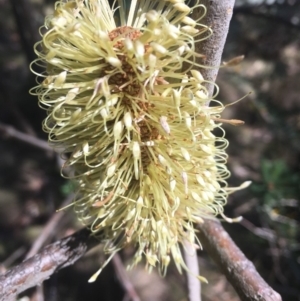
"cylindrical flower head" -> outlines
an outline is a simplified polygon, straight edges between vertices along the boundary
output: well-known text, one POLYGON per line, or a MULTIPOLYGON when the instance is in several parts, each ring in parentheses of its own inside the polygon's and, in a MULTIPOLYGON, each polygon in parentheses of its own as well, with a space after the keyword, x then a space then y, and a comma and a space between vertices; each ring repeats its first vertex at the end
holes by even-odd
MULTIPOLYGON (((39 58, 32 63, 47 68, 44 74, 37 73, 40 84, 31 91, 39 97, 40 105, 47 110, 48 115, 43 124, 44 130, 49 133, 49 142, 68 156, 63 168, 72 166, 74 170, 73 178, 78 182, 78 191, 74 206, 80 220, 95 233, 101 232, 107 242, 107 251, 113 252, 131 242, 137 245, 135 264, 145 255, 148 268, 159 266, 164 272, 172 257, 180 271, 185 266, 179 244, 187 241, 196 247, 197 240, 193 224, 222 213, 227 198, 226 181, 229 173, 225 165, 227 157, 225 150, 228 142, 222 137, 217 137, 211 132, 221 125, 215 122, 224 108, 220 103, 208 97, 203 78, 199 71, 194 69, 200 66, 195 63, 195 44, 208 37, 210 30, 198 20, 193 20, 188 16, 193 8, 186 5, 183 0, 162 0, 142 1, 132 0, 129 6, 124 6, 131 1, 115 1, 117 5, 112 8, 107 0, 76 1, 56 2, 54 15, 47 18, 42 30, 43 38, 34 48, 39 58), (206 105, 208 100, 216 103, 212 108, 206 105)), ((205 15, 205 7, 198 5, 205 15)))

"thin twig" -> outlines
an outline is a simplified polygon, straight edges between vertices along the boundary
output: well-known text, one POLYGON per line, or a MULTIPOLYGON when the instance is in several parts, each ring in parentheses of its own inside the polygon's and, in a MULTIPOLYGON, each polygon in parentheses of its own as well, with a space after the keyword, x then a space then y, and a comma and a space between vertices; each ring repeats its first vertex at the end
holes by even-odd
POLYGON ((140 299, 137 293, 136 292, 134 287, 130 280, 122 262, 120 257, 118 253, 116 253, 112 259, 112 262, 115 269, 120 282, 123 288, 132 301, 140 301, 140 299))
MULTIPOLYGON (((25 258, 25 260, 35 255, 40 249, 46 241, 52 237, 55 233, 55 229, 57 225, 64 215, 66 211, 60 210, 62 211, 57 212, 54 214, 43 228, 43 229, 27 254, 25 258)), ((68 205, 72 200, 74 196, 71 194, 64 200, 61 206, 62 208, 68 205)))
POLYGON ((12 126, 1 123, 0 124, 0 131, 1 131, 6 135, 14 138, 24 142, 28 144, 32 145, 45 150, 53 152, 53 149, 49 146, 47 142, 27 134, 21 132, 17 130, 13 127, 12 126))
POLYGON ((24 246, 19 248, 15 251, 7 258, 0 264, 5 268, 11 266, 14 262, 24 255, 26 251, 26 249, 24 246))
POLYGON ((257 227, 249 221, 247 219, 243 218, 240 223, 243 226, 254 234, 262 238, 272 242, 276 240, 276 236, 275 232, 270 229, 257 227))
POLYGON ((197 254, 195 248, 187 241, 185 241, 183 250, 184 254, 185 262, 188 268, 189 272, 186 273, 188 290, 189 296, 189 301, 201 301, 201 284, 199 280, 196 276, 197 276, 201 273, 200 272, 197 254))
POLYGON ((199 234, 199 238, 204 248, 217 264, 221 270, 235 289, 242 301, 282 301, 281 296, 271 288, 257 272, 252 262, 248 260, 239 248, 235 244, 232 240, 229 235, 224 229, 219 221, 205 220, 205 223, 199 225, 200 232, 199 234))

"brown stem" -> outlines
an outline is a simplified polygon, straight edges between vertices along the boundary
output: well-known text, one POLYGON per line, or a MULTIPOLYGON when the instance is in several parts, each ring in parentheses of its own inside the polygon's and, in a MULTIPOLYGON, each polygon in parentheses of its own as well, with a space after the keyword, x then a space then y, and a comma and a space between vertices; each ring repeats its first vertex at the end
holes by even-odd
POLYGON ((235 289, 242 301, 282 301, 281 296, 271 288, 257 272, 252 262, 247 259, 243 253, 235 244, 228 234, 224 229, 219 221, 207 220, 199 226, 200 229, 199 238, 204 248, 217 264, 221 270, 235 289))

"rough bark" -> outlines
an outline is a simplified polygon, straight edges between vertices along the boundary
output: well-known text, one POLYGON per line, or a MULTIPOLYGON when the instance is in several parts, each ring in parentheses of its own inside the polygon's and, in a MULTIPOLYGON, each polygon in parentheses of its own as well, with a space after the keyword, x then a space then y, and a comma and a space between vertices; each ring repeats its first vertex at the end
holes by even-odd
MULTIPOLYGON (((200 70, 205 80, 207 80, 211 82, 215 82, 221 62, 222 55, 223 51, 229 28, 230 21, 232 16, 234 4, 235 0, 201 0, 200 3, 205 5, 207 9, 207 12, 205 16, 200 22, 210 27, 213 31, 213 35, 208 39, 196 45, 196 52, 204 55, 204 59, 199 59, 198 62, 212 68, 204 68, 200 70)), ((198 8, 193 11, 193 17, 197 18, 203 9, 198 8)), ((214 87, 213 85, 208 83, 206 86, 210 95, 212 95, 214 87)))
POLYGON ((228 234, 224 229, 219 221, 206 220, 204 223, 199 226, 200 229, 199 238, 203 247, 214 260, 225 275, 240 297, 242 301, 282 301, 281 296, 271 288, 257 272, 252 262, 247 259, 243 253, 235 244, 228 234))
POLYGON ((55 272, 63 268, 73 264, 89 249, 99 243, 95 238, 90 236, 89 230, 85 229, 77 232, 72 235, 62 239, 43 248, 39 253, 16 266, 0 277, 0 301, 12 301, 20 293, 31 287, 38 285, 49 278, 55 272))

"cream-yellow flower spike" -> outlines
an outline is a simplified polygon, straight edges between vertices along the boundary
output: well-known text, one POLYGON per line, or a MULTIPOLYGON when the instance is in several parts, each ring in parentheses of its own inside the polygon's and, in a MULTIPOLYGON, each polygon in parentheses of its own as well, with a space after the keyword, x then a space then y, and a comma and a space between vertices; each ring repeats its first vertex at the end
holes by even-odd
POLYGON ((77 196, 73 204, 79 219, 95 233, 101 233, 103 240, 107 241, 107 251, 112 254, 129 243, 135 243, 137 249, 133 264, 138 263, 144 256, 148 267, 158 266, 164 273, 172 257, 179 270, 186 268, 179 245, 185 241, 196 247, 197 240, 193 224, 223 213, 223 207, 226 203, 228 193, 226 180, 229 175, 226 165, 227 156, 225 152, 228 142, 224 137, 216 137, 212 132, 216 127, 222 129, 218 120, 223 109, 222 104, 208 96, 201 73, 196 70, 200 65, 195 62, 195 43, 203 40, 211 34, 211 30, 199 22, 206 12, 205 6, 196 3, 194 7, 189 7, 184 1, 172 0, 132 0, 129 7, 124 6, 125 1, 117 1, 113 8, 107 0, 57 1, 53 16, 48 17, 42 30, 43 40, 35 45, 35 51, 38 57, 32 64, 46 67, 45 73, 37 73, 39 85, 30 91, 38 96, 41 107, 47 110, 48 115, 43 124, 44 130, 49 133, 49 142, 66 155, 67 159, 62 169, 72 166, 75 174, 69 178, 75 179, 78 185, 77 196), (195 21, 188 14, 196 7, 201 7, 203 14, 195 21), (207 101, 215 102, 213 108, 206 105, 207 101))

